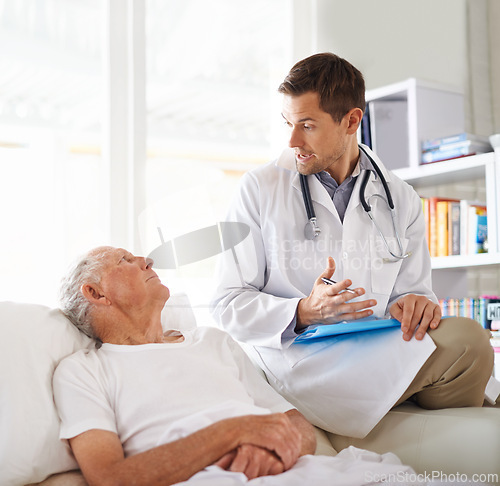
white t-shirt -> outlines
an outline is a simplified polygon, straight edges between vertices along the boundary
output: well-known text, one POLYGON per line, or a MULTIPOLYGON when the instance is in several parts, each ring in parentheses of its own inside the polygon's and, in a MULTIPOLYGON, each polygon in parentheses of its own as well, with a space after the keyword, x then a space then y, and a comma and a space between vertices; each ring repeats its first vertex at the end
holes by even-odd
POLYGON ((105 343, 100 349, 82 350, 63 360, 55 371, 53 383, 55 399, 61 420, 60 438, 65 439, 71 438, 91 429, 101 429, 117 433, 128 456, 177 439, 225 418, 250 414, 264 414, 272 412, 285 412, 293 407, 266 383, 240 347, 225 333, 214 328, 202 327, 183 332, 185 341, 178 343, 135 345, 116 345, 105 343))

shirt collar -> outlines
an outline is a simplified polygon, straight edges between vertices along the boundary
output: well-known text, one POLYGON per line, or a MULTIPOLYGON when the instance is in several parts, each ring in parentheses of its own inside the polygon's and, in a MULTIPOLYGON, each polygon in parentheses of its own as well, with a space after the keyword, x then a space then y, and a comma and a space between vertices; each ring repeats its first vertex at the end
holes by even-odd
MULTIPOLYGON (((377 176, 376 172, 368 158, 365 153, 360 150, 360 155, 357 162, 352 174, 341 184, 346 185, 350 183, 350 182, 360 174, 362 170, 369 170, 374 172, 376 178, 377 176)), ((328 183, 334 187, 338 187, 337 183, 327 171, 322 171, 315 175, 324 183, 328 183)))

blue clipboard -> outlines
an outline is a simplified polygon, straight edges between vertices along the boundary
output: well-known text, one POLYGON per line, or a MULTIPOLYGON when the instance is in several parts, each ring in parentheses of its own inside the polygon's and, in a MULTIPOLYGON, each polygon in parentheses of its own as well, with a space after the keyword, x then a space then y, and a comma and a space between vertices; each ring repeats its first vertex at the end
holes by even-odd
POLYGON ((338 323, 326 325, 318 325, 310 326, 302 333, 295 338, 293 342, 296 343, 304 343, 312 340, 345 334, 362 332, 389 328, 398 327, 402 324, 396 319, 359 319, 361 320, 349 321, 345 321, 338 323))

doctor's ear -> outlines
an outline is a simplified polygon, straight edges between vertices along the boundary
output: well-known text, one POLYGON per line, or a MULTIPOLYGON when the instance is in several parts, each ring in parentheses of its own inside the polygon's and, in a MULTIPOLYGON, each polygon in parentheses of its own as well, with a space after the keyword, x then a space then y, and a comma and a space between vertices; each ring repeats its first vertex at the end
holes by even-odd
POLYGON ((84 297, 90 302, 94 304, 109 305, 109 301, 106 296, 102 293, 100 288, 94 284, 85 284, 81 286, 81 291, 84 297))
POLYGON ((363 117, 363 111, 359 108, 352 108, 345 116, 346 119, 347 117, 348 125, 348 134, 355 134, 360 124, 363 117))

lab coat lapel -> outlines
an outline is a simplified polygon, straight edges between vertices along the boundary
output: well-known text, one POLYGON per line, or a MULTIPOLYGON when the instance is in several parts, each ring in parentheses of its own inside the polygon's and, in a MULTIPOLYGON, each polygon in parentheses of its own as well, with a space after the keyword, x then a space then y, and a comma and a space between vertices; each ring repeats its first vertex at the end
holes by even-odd
POLYGON ((312 200, 315 204, 319 204, 323 206, 330 212, 338 216, 338 214, 331 198, 327 191, 319 179, 314 175, 308 176, 308 178, 311 195, 312 200))
MULTIPOLYGON (((314 206, 321 205, 340 220, 336 209, 327 191, 315 175, 311 175, 307 177, 312 201, 314 206)), ((300 175, 296 172, 293 177, 292 181, 292 185, 297 192, 298 190, 299 197, 303 198, 300 182, 300 175)))

